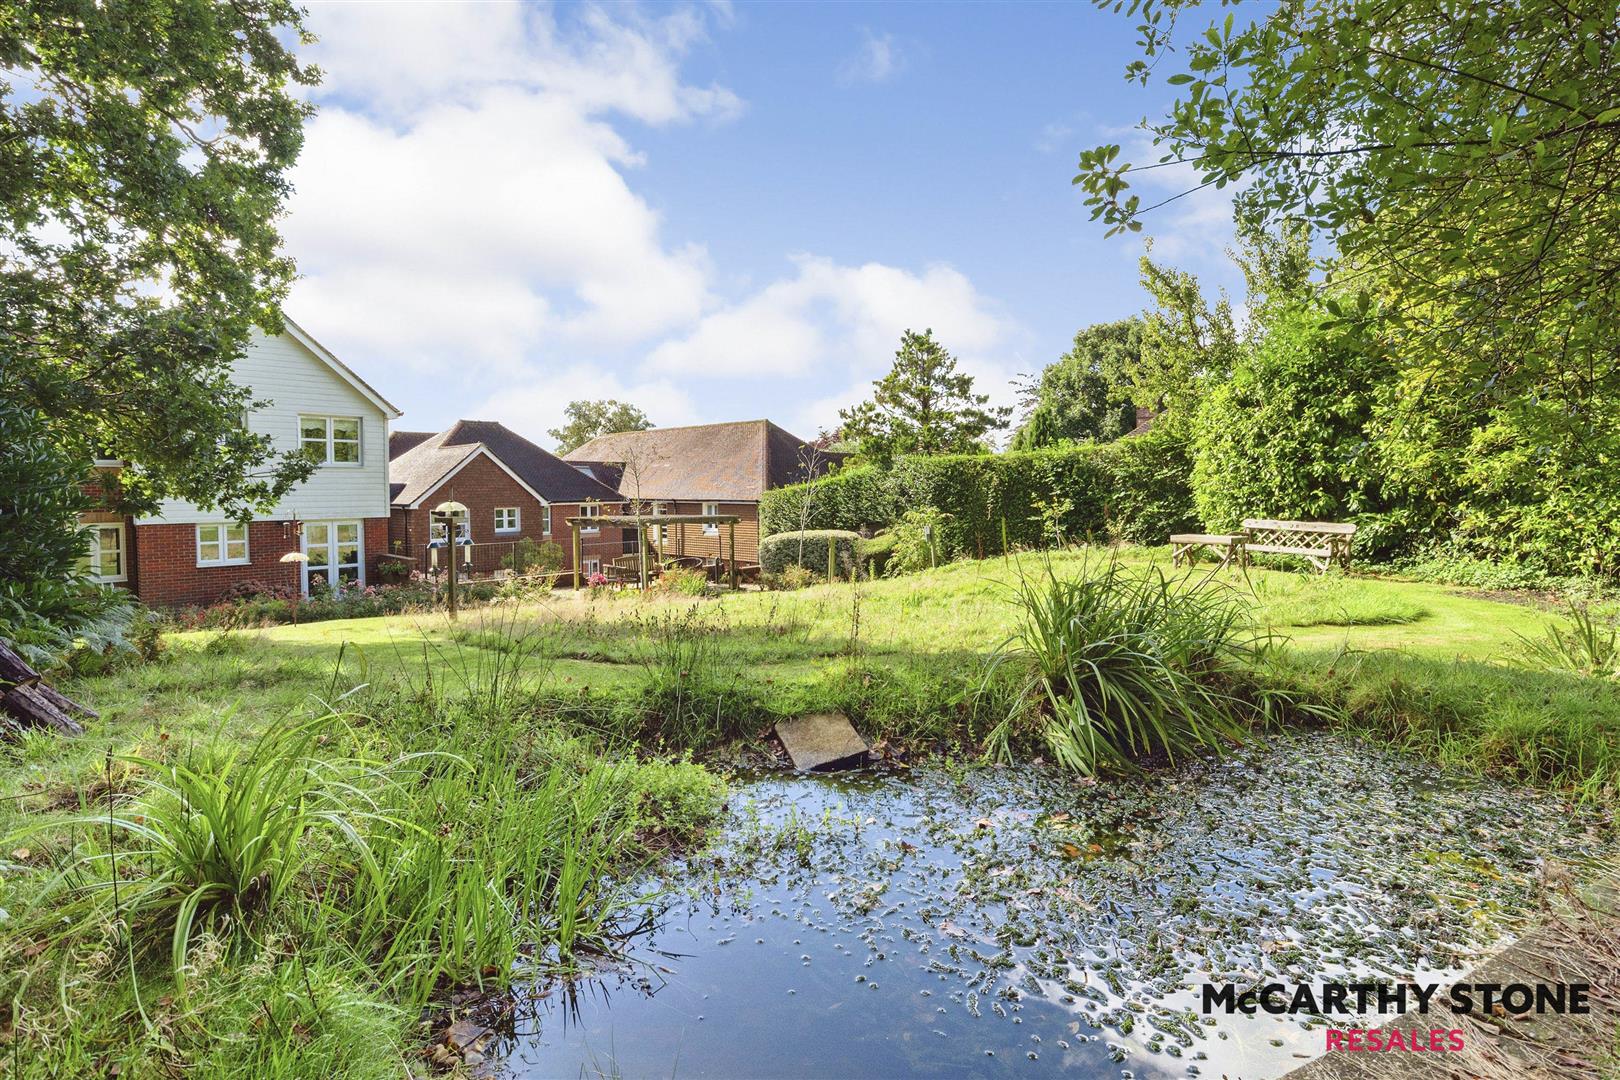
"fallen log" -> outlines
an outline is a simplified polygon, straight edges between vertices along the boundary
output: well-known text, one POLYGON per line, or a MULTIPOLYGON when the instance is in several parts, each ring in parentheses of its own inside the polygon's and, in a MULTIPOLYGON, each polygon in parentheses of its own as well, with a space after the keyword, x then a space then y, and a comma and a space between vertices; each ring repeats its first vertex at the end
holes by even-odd
POLYGON ((0 738, 16 738, 23 728, 43 728, 63 734, 75 735, 83 733, 83 727, 71 714, 76 712, 88 717, 95 717, 95 713, 71 700, 47 685, 38 672, 29 665, 4 641, 0 641, 0 738))

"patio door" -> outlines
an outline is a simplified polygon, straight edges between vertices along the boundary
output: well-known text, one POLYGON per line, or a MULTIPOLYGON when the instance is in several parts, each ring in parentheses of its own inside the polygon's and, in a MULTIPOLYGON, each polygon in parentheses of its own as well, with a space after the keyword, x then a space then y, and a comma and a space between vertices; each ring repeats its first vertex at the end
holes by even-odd
POLYGON ((303 534, 303 551, 307 560, 302 565, 302 590, 307 596, 311 588, 331 584, 364 583, 363 552, 363 530, 360 521, 347 522, 305 522, 303 534))

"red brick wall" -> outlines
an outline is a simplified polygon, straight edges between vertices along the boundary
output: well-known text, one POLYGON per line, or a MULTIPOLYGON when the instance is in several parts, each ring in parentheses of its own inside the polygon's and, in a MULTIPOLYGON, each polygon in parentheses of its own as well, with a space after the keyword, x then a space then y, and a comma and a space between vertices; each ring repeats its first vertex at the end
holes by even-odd
MULTIPOLYGON (((299 563, 281 563, 281 556, 300 549, 300 540, 289 521, 250 522, 248 528, 249 564, 225 566, 197 566, 196 524, 143 524, 129 530, 132 546, 131 567, 134 592, 147 604, 174 607, 214 604, 226 589, 242 581, 258 581, 270 586, 298 587, 299 563)), ((376 557, 388 549, 389 518, 362 519, 367 583, 375 583, 376 557)))
MULTIPOLYGON (((572 540, 566 519, 578 515, 578 503, 552 504, 552 532, 543 532, 543 505, 509 474, 487 458, 477 458, 413 509, 395 508, 390 518, 389 548, 411 558, 416 569, 427 570, 430 508, 444 501, 454 500, 468 506, 473 553, 472 572, 486 573, 499 569, 502 559, 510 555, 516 542, 525 538, 541 543, 550 540, 563 549, 563 568, 572 569, 572 540), (520 510, 520 530, 514 533, 495 533, 494 509, 515 506, 520 510)), ((604 562, 624 552, 623 530, 603 527, 599 535, 583 538, 583 558, 601 558, 604 562)), ((604 513, 616 512, 617 505, 604 505, 604 513)), ((441 549, 439 556, 442 567, 449 551, 441 549)))

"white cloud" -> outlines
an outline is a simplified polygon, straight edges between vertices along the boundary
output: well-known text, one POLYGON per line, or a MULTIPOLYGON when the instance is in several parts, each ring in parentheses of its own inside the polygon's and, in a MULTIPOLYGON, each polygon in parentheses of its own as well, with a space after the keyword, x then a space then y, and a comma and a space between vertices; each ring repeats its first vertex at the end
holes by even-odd
MULTIPOLYGON (((1022 333, 958 270, 941 264, 912 270, 876 262, 848 266, 810 254, 791 256, 787 273, 737 298, 720 296, 722 275, 700 243, 668 235, 659 213, 631 183, 643 163, 625 121, 654 125, 727 120, 743 107, 724 87, 690 85, 680 70, 693 45, 732 19, 728 4, 683 8, 655 20, 624 6, 559 16, 556 9, 507 3, 473 4, 322 4, 310 16, 323 41, 310 57, 325 68, 283 232, 301 270, 288 311, 407 407, 409 426, 440 426, 457 416, 500 420, 542 443, 572 399, 614 397, 636 402, 661 426, 768 414, 807 435, 836 420, 838 407, 858 401, 889 365, 903 329, 931 327, 985 391, 1007 401, 1012 344, 1022 333)), ((904 61, 891 38, 868 33, 852 78, 880 81, 898 73, 904 61)))
POLYGON ((863 398, 889 366, 903 331, 930 329, 997 404, 1011 401, 1011 349, 1022 333, 956 269, 938 264, 918 273, 876 262, 848 267, 814 255, 795 256, 796 273, 704 317, 689 334, 663 342, 649 353, 644 368, 649 374, 691 379, 714 378, 810 382, 809 396, 796 392, 772 403, 772 408, 783 408, 806 433, 836 421, 837 410, 863 398), (829 385, 841 388, 830 395, 823 390, 829 385))
POLYGON ((837 74, 840 85, 848 86, 860 83, 882 83, 894 78, 903 70, 906 58, 892 35, 885 33, 880 35, 863 28, 861 42, 855 52, 840 65, 837 74))
POLYGON ((654 424, 663 427, 695 423, 704 419, 691 396, 670 380, 661 378, 624 380, 598 366, 581 364, 557 369, 532 364, 510 374, 503 389, 474 408, 475 418, 499 421, 549 449, 553 446, 547 431, 562 426, 566 404, 572 400, 611 398, 631 402, 643 409, 654 424))
POLYGON ((657 124, 733 114, 738 101, 728 90, 682 86, 676 69, 683 51, 704 32, 701 16, 687 10, 657 21, 620 22, 592 9, 577 32, 565 37, 551 12, 510 5, 370 5, 319 7, 312 18, 325 41, 315 56, 328 73, 298 168, 285 233, 305 277, 294 290, 292 310, 317 322, 338 348, 385 355, 408 365, 424 365, 456 347, 462 365, 508 368, 540 340, 576 347, 632 343, 692 322, 709 304, 707 256, 701 247, 665 243, 658 215, 624 179, 641 159, 610 124, 609 113, 657 124))

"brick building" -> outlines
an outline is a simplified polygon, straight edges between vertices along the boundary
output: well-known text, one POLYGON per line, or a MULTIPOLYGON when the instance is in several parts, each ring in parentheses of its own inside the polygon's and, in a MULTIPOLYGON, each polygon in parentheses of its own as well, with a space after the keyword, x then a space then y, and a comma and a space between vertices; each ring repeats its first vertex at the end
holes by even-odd
MULTIPOLYGON (((766 490, 811 479, 845 457, 841 454, 821 450, 766 419, 619 433, 598 437, 566 455, 567 460, 617 488, 620 498, 645 506, 650 514, 735 515, 741 519, 736 528, 737 559, 742 562, 758 562, 759 500, 766 490)), ((666 527, 660 546, 667 555, 724 556, 722 528, 712 525, 686 524, 666 527)))
POLYGON ((119 510, 117 480, 126 462, 99 460, 92 488, 103 496, 103 507, 80 517, 91 538, 87 570, 93 580, 129 589, 147 603, 166 607, 215 603, 228 588, 246 581, 307 591, 329 583, 371 580, 388 540, 389 512, 388 463, 389 422, 401 413, 289 318, 283 334, 257 337, 233 367, 233 379, 267 404, 246 416, 248 430, 268 436, 276 450, 303 450, 319 462, 315 474, 292 490, 280 504, 242 523, 183 500, 167 500, 151 516, 133 517, 119 510), (303 562, 282 562, 288 552, 302 552, 303 562))
MULTIPOLYGON (((391 441, 391 507, 389 539, 390 552, 407 558, 417 570, 429 568, 433 541, 446 542, 444 526, 430 521, 430 509, 445 501, 459 502, 469 509, 458 544, 470 541, 470 570, 479 574, 514 565, 523 557, 524 541, 559 546, 564 571, 573 571, 568 517, 618 512, 622 499, 614 489, 496 422, 462 420, 440 433, 396 431, 391 441)), ((634 547, 634 538, 618 528, 605 526, 583 534, 581 560, 587 574, 634 547)), ((450 552, 439 548, 440 566, 450 552)))

